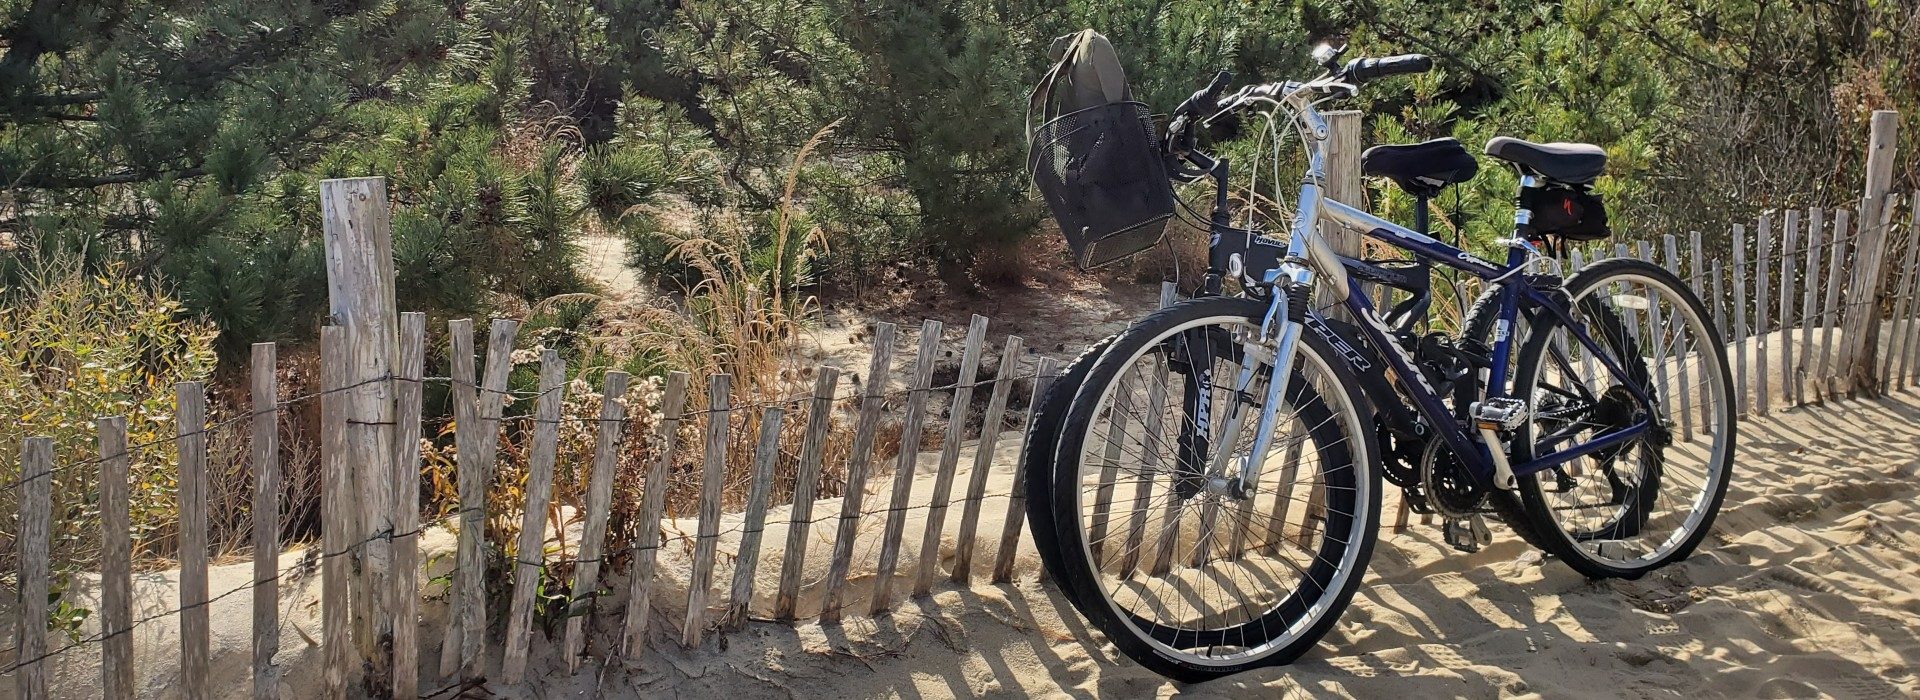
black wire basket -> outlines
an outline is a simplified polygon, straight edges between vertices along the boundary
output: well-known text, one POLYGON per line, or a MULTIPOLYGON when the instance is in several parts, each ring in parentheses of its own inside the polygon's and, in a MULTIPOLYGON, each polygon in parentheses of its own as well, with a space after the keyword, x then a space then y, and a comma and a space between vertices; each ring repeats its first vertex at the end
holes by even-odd
POLYGON ((1078 267, 1088 269, 1108 264, 1152 247, 1161 241, 1176 206, 1148 106, 1127 100, 1080 110, 1049 120, 1034 131, 1029 166, 1036 185, 1061 228, 1078 267))

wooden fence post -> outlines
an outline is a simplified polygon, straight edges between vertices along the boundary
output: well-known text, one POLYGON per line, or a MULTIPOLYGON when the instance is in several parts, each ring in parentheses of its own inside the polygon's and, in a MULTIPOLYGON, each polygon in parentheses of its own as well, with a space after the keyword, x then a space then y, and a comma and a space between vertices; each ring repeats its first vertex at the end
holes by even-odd
MULTIPOLYGON (((1327 181, 1323 195, 1358 208, 1364 205, 1365 193, 1360 166, 1363 136, 1363 112, 1355 110, 1338 110, 1324 113, 1328 129, 1326 151, 1327 181)), ((1343 227, 1328 225, 1320 232, 1337 254, 1356 258, 1362 251, 1362 239, 1359 232, 1347 230, 1343 227)))
POLYGON ((100 504, 103 532, 101 600, 101 633, 103 637, 103 696, 109 698, 133 697, 135 693, 133 670, 131 568, 132 561, 130 515, 130 462, 127 448, 126 421, 125 417, 103 417, 96 421, 101 461, 100 504))
POLYGON ((700 499, 698 505, 698 529, 687 596, 687 603, 682 632, 682 645, 689 648, 696 647, 701 643, 706 623, 706 608, 716 551, 730 429, 731 375, 717 374, 709 377, 708 391, 709 397, 700 499))
POLYGON ((1899 114, 1890 110, 1875 110, 1870 118, 1865 184, 1860 214, 1858 252, 1848 296, 1850 302, 1842 355, 1843 389, 1877 396, 1880 383, 1875 375, 1882 302, 1887 286, 1883 270, 1890 226, 1884 224, 1883 207, 1890 207, 1888 200, 1897 153, 1899 114))
POLYGON ((349 361, 345 330, 337 326, 325 326, 321 331, 322 391, 321 447, 323 503, 322 589, 325 698, 343 700, 347 697, 352 653, 351 628, 352 587, 349 555, 356 530, 350 460, 345 443, 346 397, 341 392, 346 383, 349 361))
MULTIPOLYGON (((1365 189, 1361 174, 1360 161, 1363 139, 1363 112, 1355 110, 1341 110, 1323 113, 1328 129, 1325 154, 1326 179, 1322 193, 1326 197, 1364 209, 1365 189)), ((1348 230, 1322 216, 1319 234, 1337 254, 1350 257, 1360 257, 1363 251, 1363 239, 1359 231, 1348 230)), ((1340 296, 1322 288, 1316 295, 1315 305, 1322 307, 1338 303, 1340 296)), ((1342 307, 1333 310, 1335 317, 1351 321, 1342 307)))
POLYGON ((779 440, 781 427, 784 421, 784 410, 777 407, 766 407, 762 415, 759 440, 754 456, 754 467, 749 487, 749 495, 730 593, 729 606, 723 625, 728 628, 737 628, 744 625, 749 614, 766 515, 773 479, 773 470, 779 455, 779 440))
POLYGON ((513 574, 514 582, 501 669, 502 681, 508 685, 519 684, 523 678, 532 635, 534 597, 544 570, 545 527, 551 496, 558 443, 558 432, 565 387, 565 364, 554 348, 543 351, 535 410, 532 442, 528 460, 526 499, 514 557, 513 574))
POLYGON ((979 516, 986 485, 1001 432, 1005 409, 1019 365, 1023 342, 1022 337, 1009 335, 1006 339, 986 412, 983 418, 981 434, 978 442, 966 493, 951 580, 963 586, 970 584, 972 558, 976 543, 979 516))
POLYGON ((365 688, 378 696, 391 694, 393 632, 391 535, 396 532, 392 516, 394 392, 390 378, 393 370, 397 336, 393 254, 385 178, 326 179, 319 183, 331 318, 345 330, 352 352, 347 429, 362 517, 356 539, 365 539, 356 558, 369 608, 354 613, 367 619, 356 625, 369 633, 358 641, 362 661, 368 672, 365 688))
POLYGON ((624 617, 621 653, 627 659, 635 658, 645 645, 646 633, 651 614, 651 593, 661 538, 660 523, 664 510, 668 474, 673 463, 679 428, 685 417, 685 401, 690 376, 678 371, 668 374, 660 407, 661 422, 657 428, 656 439, 660 441, 659 455, 647 474, 638 526, 639 539, 636 543, 629 576, 629 598, 624 617))
POLYGON ((393 700, 414 700, 418 697, 419 579, 421 423, 425 372, 426 313, 408 312, 400 315, 397 377, 394 383, 396 424, 394 430, 392 483, 395 490, 392 519, 397 533, 393 541, 393 612, 394 616, 392 694, 393 700))
POLYGON ((599 574, 604 556, 607 525, 612 498, 613 477, 619 466, 620 448, 626 417, 624 399, 629 383, 629 375, 621 371, 609 371, 604 375, 601 407, 592 471, 587 491, 587 515, 572 587, 573 600, 566 627, 564 651, 570 673, 577 671, 584 652, 586 625, 596 616, 600 585, 599 574))
POLYGON ((20 515, 17 547, 19 566, 17 612, 15 635, 15 662, 22 664, 16 670, 16 691, 19 698, 30 700, 48 697, 47 673, 44 658, 48 652, 47 630, 49 614, 52 505, 51 488, 53 464, 53 440, 47 437, 30 437, 24 441, 20 455, 20 515))
MULTIPOLYGON (((273 700, 279 696, 273 658, 279 648, 278 575, 281 476, 279 460, 278 420, 277 350, 275 343, 257 343, 252 346, 251 369, 252 436, 250 442, 252 467, 255 479, 252 507, 254 557, 252 693, 257 700, 273 700)), ((120 697, 111 692, 107 697, 120 697)))
POLYGON ((1003 530, 997 551, 991 580, 995 583, 1005 583, 1012 580, 1020 534, 1026 513, 1026 454, 1033 440, 1032 426, 1043 398, 1059 370, 1058 360, 1042 356, 1037 362, 1022 439, 1014 465, 1014 474, 1008 506, 1003 522, 1003 530))
POLYGON ((207 462, 206 408, 204 383, 184 382, 176 385, 179 465, 180 562, 181 694, 188 700, 199 700, 209 697, 210 631, 208 605, 207 462))
POLYGON ((964 340, 962 361, 948 413, 943 448, 940 455, 917 567, 917 577, 912 590, 914 596, 927 596, 939 568, 941 538, 966 427, 966 417, 969 413, 988 322, 986 317, 974 313, 964 340))
POLYGON ((869 613, 877 617, 892 608, 893 577, 899 555, 913 482, 917 467, 920 441, 924 423, 926 398, 931 389, 934 360, 938 352, 943 325, 938 321, 928 319, 923 322, 914 372, 911 379, 890 501, 876 571, 876 577, 869 613))
POLYGON ((795 616, 818 482, 827 437, 832 425, 833 401, 839 378, 838 370, 825 365, 818 367, 811 398, 808 419, 795 476, 793 502, 790 512, 789 528, 776 602, 775 618, 789 620, 795 616))
POLYGON ((885 401, 885 394, 891 367, 896 328, 893 323, 880 322, 875 324, 873 351, 865 383, 855 379, 860 388, 862 399, 855 435, 846 469, 847 478, 830 566, 825 584, 824 599, 820 619, 822 623, 834 623, 841 619, 842 597, 851 563, 855 536, 862 513, 866 484, 870 471, 875 440, 885 401))

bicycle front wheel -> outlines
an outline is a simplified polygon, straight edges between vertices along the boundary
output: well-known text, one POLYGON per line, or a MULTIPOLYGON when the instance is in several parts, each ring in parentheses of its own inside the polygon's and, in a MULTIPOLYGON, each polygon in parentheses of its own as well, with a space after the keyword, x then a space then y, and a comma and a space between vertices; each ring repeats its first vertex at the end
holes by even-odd
POLYGON ((1092 367, 1074 399, 1060 434, 1050 495, 1059 541, 1060 584, 1071 588, 1068 598, 1124 652, 1164 676, 1198 680, 1291 661, 1315 644, 1344 610, 1362 577, 1375 540, 1380 502, 1377 454, 1345 366, 1317 334, 1302 333, 1265 453, 1250 461, 1267 384, 1275 377, 1272 355, 1256 338, 1267 305, 1249 299, 1217 297, 1189 301, 1158 311, 1121 334, 1092 367), (1241 489, 1226 486, 1246 468, 1258 469, 1257 480, 1241 489))
POLYGON ((1542 545, 1581 573, 1594 578, 1634 578, 1689 555, 1708 534, 1729 485, 1737 428, 1732 402, 1733 384, 1723 342, 1702 301, 1677 277, 1663 268, 1639 260, 1613 259, 1597 262, 1566 281, 1570 315, 1587 330, 1598 349, 1587 348, 1560 322, 1536 318, 1516 364, 1515 395, 1531 398, 1533 416, 1514 436, 1515 463, 1584 444, 1643 423, 1652 426, 1626 442, 1517 480, 1516 486, 1525 514, 1542 545), (1654 398, 1651 414, 1634 397, 1636 390, 1654 398), (1624 370, 1624 377, 1607 370, 1608 361, 1624 370))

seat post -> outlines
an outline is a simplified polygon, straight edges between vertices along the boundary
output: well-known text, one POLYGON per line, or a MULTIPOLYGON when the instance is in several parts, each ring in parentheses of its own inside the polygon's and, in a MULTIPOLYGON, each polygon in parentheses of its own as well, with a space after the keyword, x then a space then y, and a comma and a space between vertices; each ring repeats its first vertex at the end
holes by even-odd
POLYGON ((1429 197, 1422 192, 1416 195, 1416 209, 1414 215, 1414 230, 1423 235, 1430 235, 1429 226, 1429 197))

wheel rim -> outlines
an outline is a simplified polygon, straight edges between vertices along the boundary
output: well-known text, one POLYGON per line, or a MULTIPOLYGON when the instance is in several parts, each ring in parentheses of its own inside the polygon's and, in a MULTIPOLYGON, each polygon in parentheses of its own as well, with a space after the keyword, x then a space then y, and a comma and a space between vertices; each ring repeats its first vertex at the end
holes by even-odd
MULTIPOLYGON (((1370 457, 1365 441, 1355 440, 1360 414, 1343 391, 1316 392, 1291 388, 1251 500, 1210 493, 1180 498, 1176 462, 1178 427, 1183 423, 1181 374, 1172 370, 1166 341, 1194 329, 1213 327, 1246 336, 1258 328, 1243 316, 1224 315, 1191 320, 1164 332, 1127 358, 1122 370, 1103 389, 1086 431, 1073 482, 1079 551, 1116 620, 1164 654, 1200 666, 1232 665, 1263 657, 1300 639, 1333 611, 1339 594, 1362 564, 1356 538, 1373 526, 1371 481, 1358 468, 1370 457)), ((1338 387, 1325 360, 1302 343, 1296 356, 1294 378, 1312 386, 1338 387)), ((1222 439, 1227 422, 1225 390, 1217 390, 1213 406, 1215 445, 1222 439)), ((1230 386, 1239 366, 1223 358, 1214 364, 1215 382, 1230 386)), ((1243 457, 1251 448, 1255 410, 1232 453, 1243 457)))
MULTIPOLYGON (((1709 520, 1725 480, 1733 426, 1724 355, 1697 309, 1670 281, 1643 274, 1617 273, 1583 289, 1571 302, 1572 313, 1608 355, 1656 393, 1657 424, 1665 428, 1637 436, 1618 452, 1582 457, 1532 477, 1528 484, 1550 514, 1556 532, 1578 556, 1614 569, 1635 570, 1656 566, 1689 541, 1709 520), (1621 362, 1622 355, 1641 364, 1636 367, 1621 362)), ((1539 455, 1573 441, 1584 442, 1615 428, 1643 419, 1645 414, 1622 418, 1623 388, 1592 352, 1573 340, 1565 327, 1555 323, 1546 349, 1521 388, 1533 399, 1535 418, 1521 437, 1539 455), (1570 435, 1570 442, 1534 444, 1555 435, 1570 435)))

